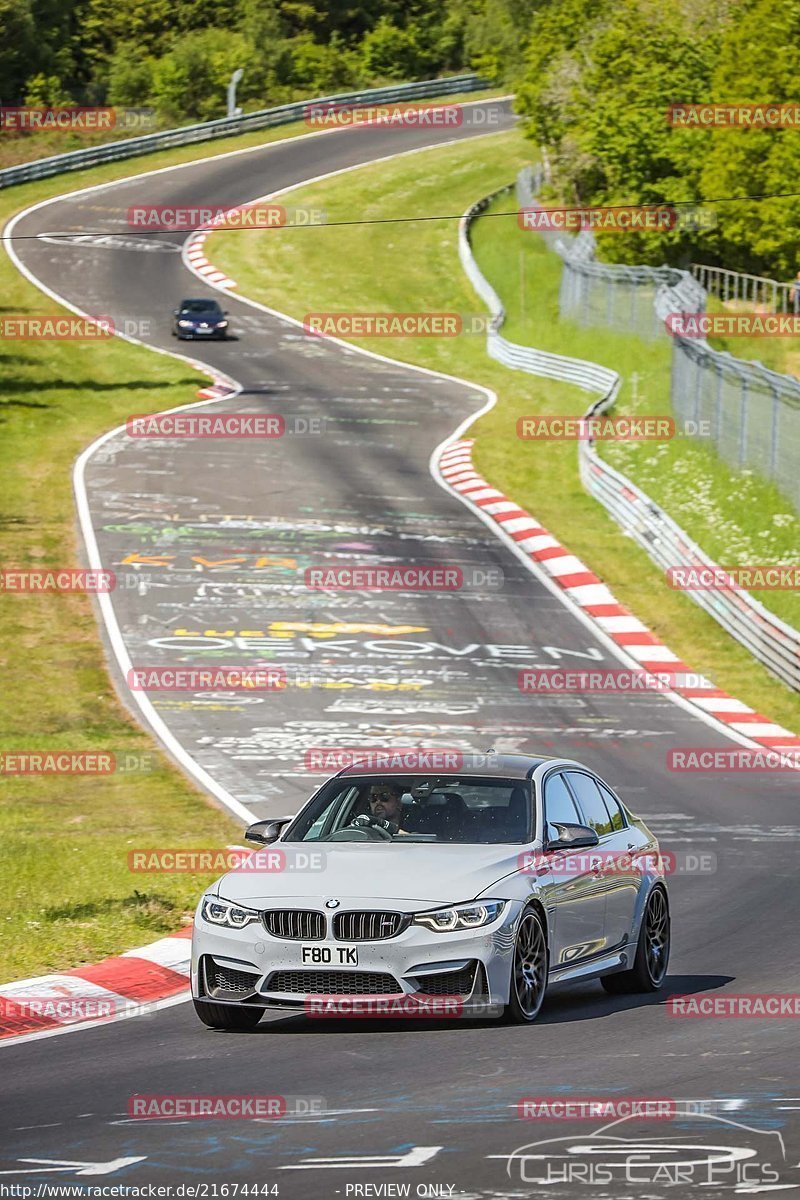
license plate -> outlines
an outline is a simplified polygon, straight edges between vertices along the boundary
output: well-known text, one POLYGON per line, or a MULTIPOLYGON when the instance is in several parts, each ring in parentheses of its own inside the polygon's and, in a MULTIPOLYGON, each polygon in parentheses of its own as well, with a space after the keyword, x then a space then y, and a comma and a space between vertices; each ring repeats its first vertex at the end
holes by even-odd
POLYGON ((301 962, 306 965, 358 966, 358 947, 341 946, 303 945, 301 949, 301 962))

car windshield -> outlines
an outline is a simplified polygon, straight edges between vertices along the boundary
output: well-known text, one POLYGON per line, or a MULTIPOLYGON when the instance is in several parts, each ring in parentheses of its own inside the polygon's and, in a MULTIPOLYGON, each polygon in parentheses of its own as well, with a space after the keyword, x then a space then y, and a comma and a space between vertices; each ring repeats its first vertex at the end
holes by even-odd
POLYGON ((391 840, 397 844, 430 842, 471 844, 526 843, 531 837, 531 795, 529 782, 524 780, 459 777, 435 778, 392 774, 332 779, 322 789, 296 821, 285 839, 290 842, 327 841, 375 842, 391 840))
POLYGON ((195 299, 190 299, 182 302, 180 306, 180 311, 186 313, 198 314, 202 313, 219 315, 221 310, 217 302, 213 300, 195 299))

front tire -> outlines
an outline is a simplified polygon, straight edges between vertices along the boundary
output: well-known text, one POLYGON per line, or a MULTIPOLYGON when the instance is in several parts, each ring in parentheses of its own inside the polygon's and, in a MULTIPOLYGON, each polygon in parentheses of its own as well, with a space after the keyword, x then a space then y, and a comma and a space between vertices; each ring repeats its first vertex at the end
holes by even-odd
POLYGON ((606 992, 613 995, 651 993, 658 991, 662 987, 667 971, 670 949, 670 918, 667 892, 661 887, 655 887, 648 898, 641 926, 633 967, 629 970, 602 977, 601 982, 606 992))
POLYGON ((255 1028, 263 1015, 265 1009, 254 1007, 243 1007, 220 1004, 194 998, 193 1002, 196 1013, 202 1023, 213 1029, 233 1031, 245 1031, 255 1028))
POLYGON ((529 908, 522 914, 515 942, 508 1003, 505 1007, 503 1018, 506 1023, 529 1024, 536 1020, 545 996, 548 976, 548 954, 546 937, 540 915, 535 909, 529 908))

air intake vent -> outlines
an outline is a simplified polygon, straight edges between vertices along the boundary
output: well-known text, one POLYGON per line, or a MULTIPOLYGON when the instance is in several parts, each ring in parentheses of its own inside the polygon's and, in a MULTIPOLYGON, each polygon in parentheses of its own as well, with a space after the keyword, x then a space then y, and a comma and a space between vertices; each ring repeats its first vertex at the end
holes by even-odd
POLYGON ((314 941, 324 939, 326 930, 325 914, 312 910, 293 910, 269 910, 262 913, 262 922, 269 933, 275 937, 290 940, 314 941))
POLYGON ((410 918, 404 914, 391 912, 371 911, 351 911, 336 914, 334 918, 334 935, 336 939, 349 942, 376 941, 394 937, 408 925, 410 918))
POLYGON ((273 973, 266 985, 265 990, 269 992, 278 992, 305 995, 357 995, 398 994, 403 991, 397 980, 389 974, 360 972, 308 971, 299 970, 295 971, 282 970, 273 973))
POLYGON ((249 996, 255 992, 259 974, 221 965, 207 956, 204 961, 205 971, 205 981, 207 994, 212 998, 223 1000, 236 1000, 249 996))

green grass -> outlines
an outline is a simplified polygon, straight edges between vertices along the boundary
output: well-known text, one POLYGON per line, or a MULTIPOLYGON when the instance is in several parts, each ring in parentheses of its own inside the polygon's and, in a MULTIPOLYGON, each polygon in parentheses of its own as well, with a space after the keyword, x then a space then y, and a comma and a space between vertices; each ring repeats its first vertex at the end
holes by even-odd
MULTIPOLYGON (((517 417, 537 413, 580 414, 586 409, 586 395, 571 387, 509 370, 487 358, 483 335, 435 339, 352 339, 361 345, 402 360, 455 374, 497 390, 500 403, 474 426, 477 468, 494 484, 530 510, 612 587, 620 599, 691 665, 713 677, 720 686, 790 728, 800 723, 797 697, 773 678, 686 596, 668 589, 656 567, 579 485, 575 445, 522 443, 515 435, 517 417)), ((321 228, 267 237, 252 232, 215 234, 207 250, 210 260, 237 280, 241 292, 300 319, 314 311, 483 311, 458 264, 456 222, 445 220, 403 224, 321 228)), ((456 213, 512 178, 531 150, 517 131, 360 169, 292 192, 292 202, 325 209, 329 221, 353 219, 353 196, 358 195, 358 214, 374 219, 456 213)), ((557 262, 545 254, 538 238, 517 230, 510 196, 500 203, 510 215, 481 219, 475 237, 479 263, 510 305, 508 336, 529 344, 608 362, 626 372, 639 370, 639 390, 647 396, 660 369, 652 349, 622 335, 576 329, 558 323, 556 298, 557 262), (520 263, 524 261, 525 303, 520 303, 520 263)), ((682 440, 681 452, 692 449, 682 440)))
MULTIPOLYGON (((765 366, 774 371, 800 378, 800 337, 791 337, 710 337, 709 342, 715 349, 728 352, 735 357, 759 361, 765 366)), ((708 312, 755 312, 753 304, 728 302, 724 303, 713 296, 709 296, 708 312)))
MULTIPOLYGON (((213 876, 130 874, 126 854, 135 847, 217 847, 242 838, 239 823, 220 811, 159 753, 151 772, 130 775, 17 777, 0 774, 0 872, 4 881, 2 981, 97 960, 178 929, 189 919, 198 895, 213 876)), ((106 342, 0 342, 0 567, 79 565, 70 470, 79 452, 99 434, 121 423, 132 412, 156 411, 196 400, 196 389, 209 381, 186 365, 118 340, 106 342)), ((120 705, 111 686, 90 601, 78 595, 17 596, 0 592, 0 751, 46 749, 151 752, 154 743, 120 705)), ((297 124, 159 153, 0 191, 0 224, 33 203, 64 192, 163 167, 307 134, 306 125, 297 124)), ((52 313, 55 305, 19 274, 6 254, 0 254, 0 285, 5 313, 52 313)), ((476 96, 448 97, 448 103, 476 96)))

